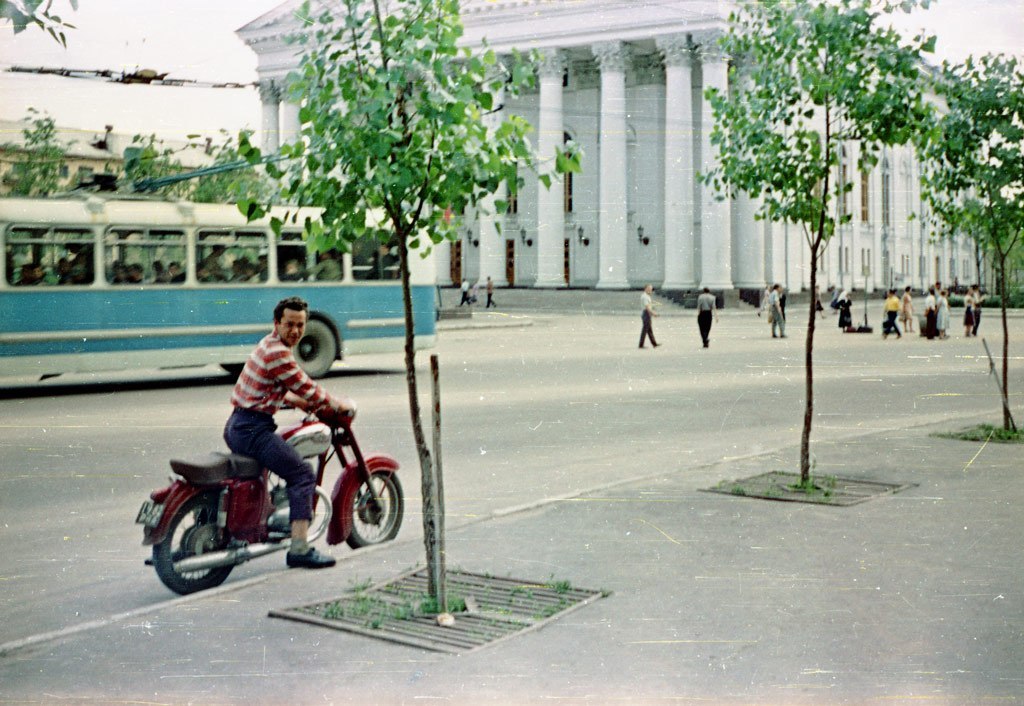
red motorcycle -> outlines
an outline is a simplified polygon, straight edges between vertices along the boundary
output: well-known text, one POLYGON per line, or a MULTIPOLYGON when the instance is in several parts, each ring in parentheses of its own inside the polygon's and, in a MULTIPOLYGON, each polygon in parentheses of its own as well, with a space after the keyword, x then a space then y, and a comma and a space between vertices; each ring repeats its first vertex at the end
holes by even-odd
MULTIPOLYGON (((143 545, 154 547, 148 561, 167 588, 184 595, 222 584, 235 566, 258 557, 287 549, 290 543, 289 505, 284 483, 253 459, 230 453, 215 453, 201 459, 169 461, 178 476, 170 485, 152 492, 139 511, 135 522, 143 525, 143 545)), ((319 419, 312 415, 278 433, 306 459, 317 458, 313 518, 310 524, 309 541, 314 542, 326 533, 328 545, 346 541, 353 549, 389 541, 397 535, 403 518, 404 495, 397 474, 399 463, 387 454, 363 455, 351 429, 354 414, 319 419), (329 498, 322 486, 326 466, 335 456, 343 468, 329 498)))

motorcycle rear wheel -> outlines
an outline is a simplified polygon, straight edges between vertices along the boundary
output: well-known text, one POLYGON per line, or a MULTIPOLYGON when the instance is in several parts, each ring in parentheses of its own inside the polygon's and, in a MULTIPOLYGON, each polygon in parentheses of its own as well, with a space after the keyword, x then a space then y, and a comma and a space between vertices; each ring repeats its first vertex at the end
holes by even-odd
POLYGON ((390 541, 396 537, 402 523, 404 507, 404 497, 402 487, 396 474, 374 473, 369 478, 378 496, 376 502, 372 497, 366 483, 360 484, 347 500, 352 510, 352 528, 346 540, 350 547, 357 548, 390 541))
POLYGON ((184 503, 170 520, 164 541, 153 546, 153 563, 160 580, 174 592, 184 595, 220 585, 232 571, 233 565, 188 572, 179 572, 174 565, 176 561, 224 548, 217 525, 218 493, 213 492, 195 496, 184 503))

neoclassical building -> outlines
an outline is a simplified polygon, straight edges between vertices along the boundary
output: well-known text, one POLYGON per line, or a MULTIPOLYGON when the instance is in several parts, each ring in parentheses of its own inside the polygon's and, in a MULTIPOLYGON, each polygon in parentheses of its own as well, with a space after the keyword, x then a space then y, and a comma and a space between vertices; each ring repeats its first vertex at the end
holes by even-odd
MULTIPOLYGON (((809 287, 809 250, 800 227, 754 220, 758 204, 747 196, 724 202, 696 177, 716 160, 709 138, 712 113, 703 91, 710 86, 727 91, 729 59, 716 48, 732 3, 708 0, 463 0, 464 44, 475 48, 485 39, 497 53, 537 49, 542 53, 534 91, 509 101, 499 96, 503 111, 526 118, 535 128, 533 139, 539 155, 548 156, 563 142, 571 139, 583 149, 583 170, 546 190, 531 175, 505 215, 467 214, 459 241, 438 247, 435 259, 439 284, 493 279, 497 286, 632 289, 650 283, 663 290, 689 291, 706 286, 715 291, 759 290, 772 281, 798 292, 809 287)), ((976 280, 973 250, 964 243, 932 241, 918 186, 919 164, 910 148, 890 149, 871 173, 856 173, 857 144, 844 145, 839 177, 854 184, 843 207, 854 219, 832 238, 820 267, 818 282, 843 288, 873 290, 889 286, 923 288, 936 281, 968 283, 976 280)), ((294 46, 284 40, 297 29, 292 11, 302 3, 293 0, 242 27, 237 33, 259 57, 263 147, 272 150, 297 134, 299 106, 282 100, 285 77, 298 64, 294 46)))

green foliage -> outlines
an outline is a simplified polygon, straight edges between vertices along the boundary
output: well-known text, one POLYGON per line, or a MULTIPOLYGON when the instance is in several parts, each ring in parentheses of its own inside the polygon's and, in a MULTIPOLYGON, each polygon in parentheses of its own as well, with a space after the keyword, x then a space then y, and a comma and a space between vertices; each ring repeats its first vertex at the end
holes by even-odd
MULTIPOLYGON (((262 169, 250 167, 204 176, 194 181, 190 199, 202 203, 227 203, 247 200, 271 203, 277 203, 280 189, 278 183, 270 179, 262 169)), ((212 146, 213 166, 225 165, 243 160, 238 143, 223 129, 221 133, 222 142, 212 146)), ((244 131, 239 138, 239 145, 242 140, 248 141, 251 131, 244 131)))
MULTIPOLYGON (((50 34, 53 39, 63 46, 67 45, 64 29, 75 29, 74 25, 65 21, 58 15, 54 14, 52 10, 53 0, 0 0, 0 19, 7 19, 12 23, 13 31, 17 34, 27 29, 31 25, 35 25, 50 34)), ((68 0, 71 10, 78 11, 78 0, 68 0)))
MULTIPOLYGON (((252 167, 231 170, 186 180, 160 188, 162 194, 203 203, 228 203, 243 200, 254 200, 269 203, 276 202, 280 187, 262 171, 252 167)), ((190 171, 192 167, 183 165, 177 155, 179 151, 199 149, 203 147, 194 141, 200 136, 191 134, 188 145, 177 150, 165 146, 163 142, 154 135, 135 135, 132 140, 132 144, 126 151, 126 159, 119 180, 121 188, 129 188, 138 181, 175 175, 190 171)), ((213 157, 212 166, 225 165, 242 161, 242 154, 230 135, 222 130, 220 143, 210 145, 209 150, 213 157)), ((251 132, 242 132, 239 138, 240 142, 247 143, 251 132)))
POLYGON ((53 118, 30 107, 26 119, 28 124, 22 131, 24 142, 23 146, 8 144, 2 145, 3 149, 23 154, 4 178, 9 187, 11 196, 46 196, 61 189, 61 169, 65 164, 66 150, 57 140, 55 122, 53 118))
MULTIPOLYGON (((164 145, 163 141, 157 138, 155 134, 133 136, 131 146, 126 149, 126 159, 119 180, 122 185, 129 184, 142 180, 168 176, 186 171, 186 169, 175 155, 175 150, 164 145)), ((164 188, 163 193, 179 198, 187 198, 194 185, 185 181, 164 188)))
POLYGON ((969 441, 982 442, 992 441, 1006 443, 1024 443, 1024 431, 1007 429, 984 423, 976 426, 967 428, 957 432, 936 433, 935 437, 969 441))
MULTIPOLYGON (((460 214, 506 183, 515 190, 521 183, 516 164, 534 165, 533 154, 526 137, 530 127, 523 119, 507 115, 494 121, 495 95, 502 90, 512 97, 532 81, 532 71, 518 56, 506 67, 488 48, 476 55, 455 45, 463 33, 458 0, 405 0, 387 3, 386 12, 376 3, 342 0, 338 16, 319 9, 312 15, 308 3, 302 11, 310 29, 300 39, 304 52, 300 68, 292 77, 288 91, 294 100, 301 101, 302 140, 281 148, 282 156, 296 158, 290 170, 267 169, 284 181, 285 201, 323 207, 322 227, 313 226, 309 238, 321 250, 368 235, 386 243, 396 236, 413 250, 456 237, 451 214, 460 214)), ((572 150, 556 159, 555 171, 578 171, 578 155, 572 150)), ((242 144, 243 157, 255 161, 261 154, 250 144, 242 144)), ((243 212, 261 216, 261 206, 245 202, 243 212)))
POLYGON ((1015 58, 987 55, 978 60, 970 57, 960 65, 944 64, 936 86, 947 108, 921 145, 926 161, 922 180, 925 195, 936 219, 946 234, 964 233, 977 240, 985 250, 995 255, 997 268, 1001 259, 1019 257, 1024 235, 1024 69, 1015 58))
POLYGON ((906 45, 894 30, 879 25, 880 14, 896 9, 892 3, 878 10, 873 0, 767 0, 743 4, 741 11, 731 17, 731 29, 719 45, 740 66, 731 73, 735 89, 729 96, 709 89, 716 122, 710 139, 720 152, 720 166, 703 178, 731 196, 740 190, 762 198, 761 217, 802 224, 811 244, 829 240, 839 222, 849 222, 850 214, 839 215, 833 203, 853 187, 834 178, 843 143, 858 142, 858 169, 868 171, 878 162, 882 146, 907 143, 928 120, 931 111, 925 100, 925 85, 921 78, 921 54, 932 49, 934 38, 919 36, 906 45))

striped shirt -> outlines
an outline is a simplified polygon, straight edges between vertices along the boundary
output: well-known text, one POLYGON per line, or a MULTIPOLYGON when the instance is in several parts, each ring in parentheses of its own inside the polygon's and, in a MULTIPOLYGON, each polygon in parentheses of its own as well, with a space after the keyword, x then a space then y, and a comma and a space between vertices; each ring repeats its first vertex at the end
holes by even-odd
POLYGON ((298 364, 291 351, 275 332, 264 337, 248 359, 232 393, 231 402, 234 407, 273 415, 284 405, 286 392, 290 391, 309 403, 310 408, 316 409, 329 401, 329 395, 324 388, 311 380, 298 364))

